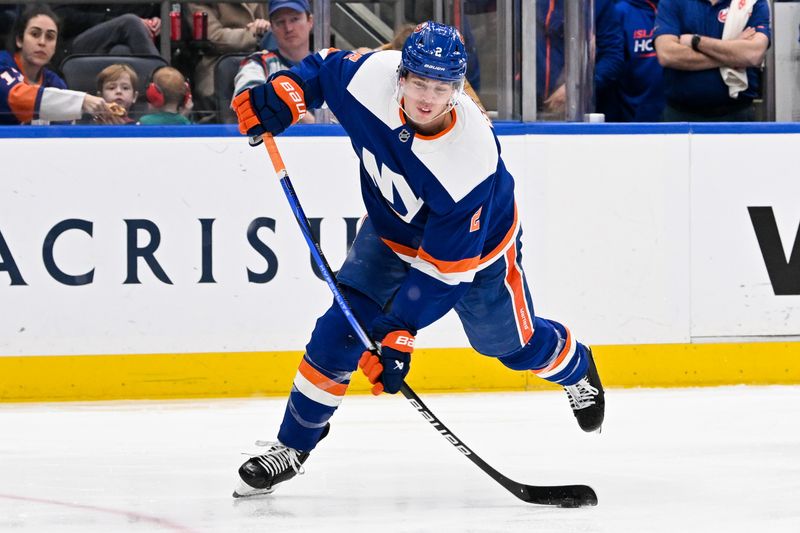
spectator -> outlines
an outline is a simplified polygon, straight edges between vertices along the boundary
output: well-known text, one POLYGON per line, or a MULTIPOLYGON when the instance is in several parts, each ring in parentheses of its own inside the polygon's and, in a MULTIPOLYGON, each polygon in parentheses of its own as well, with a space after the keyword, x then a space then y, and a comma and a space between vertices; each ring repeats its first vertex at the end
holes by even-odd
MULTIPOLYGON (((563 119, 566 110, 567 96, 564 77, 564 0, 554 0, 550 2, 536 2, 537 41, 536 52, 536 100, 538 109, 542 112, 542 117, 552 119, 563 119)), ((614 0, 595 0, 595 36, 596 48, 594 78, 594 93, 607 92, 618 79, 623 69, 624 57, 622 30, 614 13, 614 0)))
POLYGON ((156 16, 158 9, 152 4, 113 4, 109 6, 94 4, 67 4, 54 8, 64 21, 64 35, 66 54, 159 55, 154 40, 161 32, 161 19, 156 16))
POLYGON ((100 117, 113 115, 112 109, 102 98, 77 91, 67 90, 65 82, 53 72, 45 67, 54 55, 58 37, 57 17, 50 8, 44 5, 35 4, 28 7, 16 20, 9 44, 14 51, 13 55, 6 51, 0 52, 0 125, 12 125, 26 123, 46 124, 52 122, 74 121, 80 118, 84 112, 100 117))
MULTIPOLYGON (((269 7, 269 20, 277 45, 274 50, 264 50, 253 54, 244 61, 234 81, 234 95, 248 88, 265 83, 269 76, 279 71, 289 69, 304 59, 310 52, 310 38, 313 27, 313 18, 308 0, 271 0, 269 7)), ((301 123, 314 123, 315 117, 310 111, 302 118, 301 123)))
POLYGON ((194 81, 196 95, 205 108, 213 108, 214 80, 214 65, 221 54, 231 53, 252 52, 257 50, 259 42, 270 28, 266 5, 261 3, 223 3, 209 4, 189 3, 187 11, 190 23, 195 12, 206 12, 208 23, 207 34, 212 50, 204 55, 196 65, 194 81))
MULTIPOLYGON (((537 106, 544 118, 561 119, 565 118, 566 100, 566 92, 564 76, 565 45, 564 24, 564 0, 536 0, 537 35, 537 106)), ((614 12, 614 0, 595 0, 595 33, 596 49, 594 79, 594 93, 602 93, 610 90, 617 81, 624 67, 624 43, 621 28, 614 12)))
MULTIPOLYGON (((138 77, 134 69, 126 64, 113 64, 102 70, 97 76, 97 94, 107 102, 115 105, 120 112, 120 120, 113 123, 132 124, 136 122, 130 116, 130 112, 138 97, 136 89, 138 82, 138 77)), ((105 119, 101 118, 94 121, 100 123, 107 123, 105 119)))
POLYGON ((659 0, 618 0, 615 9, 620 21, 625 42, 625 64, 618 83, 604 94, 598 94, 598 106, 603 109, 607 122, 657 122, 661 120, 664 107, 664 95, 662 81, 662 68, 658 61, 653 43, 653 36, 655 21, 659 0))
POLYGON ((763 61, 770 39, 770 12, 767 0, 742 0, 732 4, 730 0, 703 1, 689 0, 661 0, 656 20, 655 44, 659 62, 664 68, 664 81, 666 106, 663 117, 664 121, 754 121, 753 99, 759 94, 759 68, 763 61), (731 74, 736 79, 737 74, 732 69, 741 69, 739 81, 723 81, 723 75, 731 74))
POLYGON ((285 68, 290 68, 304 59, 310 52, 310 38, 314 23, 310 5, 307 0, 271 0, 269 10, 269 19, 272 31, 278 47, 273 51, 281 60, 285 68))
POLYGON ((142 116, 139 123, 145 125, 184 125, 192 123, 181 111, 191 110, 191 91, 185 77, 176 69, 165 66, 155 70, 152 76, 152 80, 146 90, 146 96, 152 113, 146 114, 142 116))

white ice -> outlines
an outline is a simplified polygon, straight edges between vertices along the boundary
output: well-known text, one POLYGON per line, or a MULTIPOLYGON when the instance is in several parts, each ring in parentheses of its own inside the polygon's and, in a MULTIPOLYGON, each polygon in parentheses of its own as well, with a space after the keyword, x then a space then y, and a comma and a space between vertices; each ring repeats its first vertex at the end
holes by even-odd
POLYGON ((561 392, 440 395, 421 395, 443 422, 485 460, 512 479, 529 484, 589 483, 598 493, 598 507, 563 509, 532 505, 517 500, 455 450, 402 397, 348 397, 333 420, 332 431, 306 462, 306 474, 284 484, 271 496, 247 500, 231 499, 238 467, 256 439, 273 439, 283 411, 284 399, 36 404, 0 404, 0 532, 282 532, 305 531, 344 532, 408 531, 575 532, 800 532, 800 387, 739 387, 698 389, 608 390, 606 423, 600 436, 581 433, 561 392))

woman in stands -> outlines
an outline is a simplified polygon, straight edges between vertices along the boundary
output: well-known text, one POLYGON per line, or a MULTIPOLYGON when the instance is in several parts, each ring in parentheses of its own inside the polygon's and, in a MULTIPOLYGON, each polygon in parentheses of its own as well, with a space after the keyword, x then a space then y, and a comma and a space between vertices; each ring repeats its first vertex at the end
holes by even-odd
POLYGON ((50 8, 44 5, 32 5, 24 11, 16 22, 11 36, 14 53, 0 52, 0 125, 13 125, 27 123, 43 124, 77 120, 85 113, 97 116, 114 116, 113 108, 100 97, 82 92, 67 90, 65 82, 53 72, 45 67, 54 55, 58 34, 57 18, 50 8))

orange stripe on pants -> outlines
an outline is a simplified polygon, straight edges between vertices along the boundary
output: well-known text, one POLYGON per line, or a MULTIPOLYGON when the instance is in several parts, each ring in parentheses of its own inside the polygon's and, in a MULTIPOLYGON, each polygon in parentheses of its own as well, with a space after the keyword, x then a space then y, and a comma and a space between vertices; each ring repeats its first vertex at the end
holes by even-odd
MULTIPOLYGON (((561 351, 555 359, 550 364, 543 368, 531 370, 533 373, 539 375, 549 372, 561 365, 564 360, 570 352, 572 348, 572 343, 573 341, 571 333, 569 329, 565 327, 566 335, 565 343, 561 351)), ((573 355, 578 351, 573 350, 573 355)))
POLYGON ((326 376, 314 368, 303 358, 299 366, 299 372, 311 383, 321 390, 337 396, 344 396, 348 386, 347 384, 338 383, 332 379, 326 376))
POLYGON ((511 246, 506 253, 507 271, 505 280, 512 297, 512 304, 514 308, 515 319, 520 337, 521 344, 524 346, 530 339, 533 334, 533 329, 530 310, 528 309, 521 272, 516 262, 516 246, 511 246))

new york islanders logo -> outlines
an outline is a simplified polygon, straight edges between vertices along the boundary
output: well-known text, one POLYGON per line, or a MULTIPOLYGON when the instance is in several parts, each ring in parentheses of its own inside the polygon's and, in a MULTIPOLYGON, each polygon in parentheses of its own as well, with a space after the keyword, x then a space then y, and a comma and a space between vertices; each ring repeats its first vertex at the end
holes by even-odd
POLYGON ((726 22, 727 17, 729 9, 730 8, 725 8, 718 13, 718 21, 723 24, 726 22))
POLYGON ((409 223, 420 210, 424 202, 416 196, 403 175, 393 171, 385 164, 379 163, 375 156, 367 148, 362 148, 362 164, 367 173, 372 179, 374 185, 386 201, 388 205, 404 222, 409 223))

